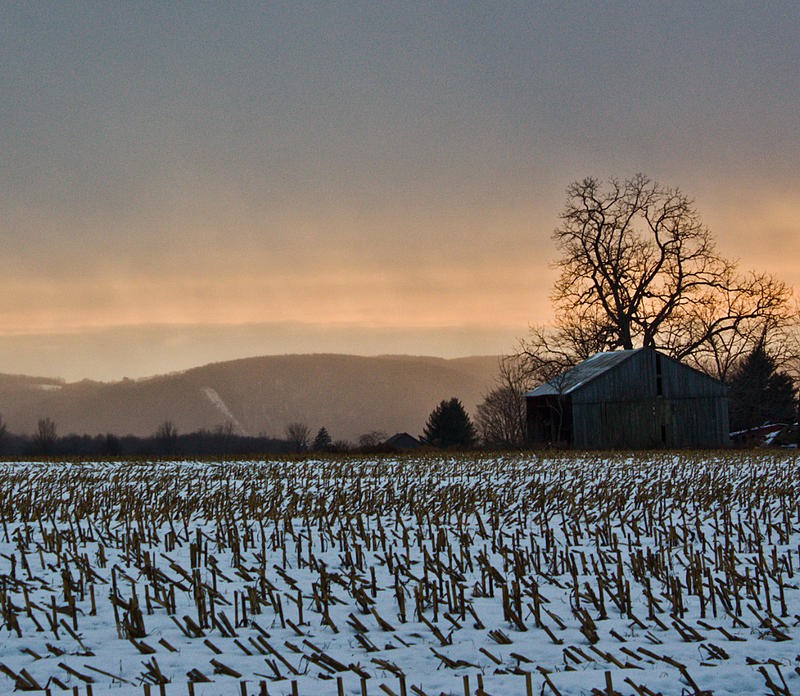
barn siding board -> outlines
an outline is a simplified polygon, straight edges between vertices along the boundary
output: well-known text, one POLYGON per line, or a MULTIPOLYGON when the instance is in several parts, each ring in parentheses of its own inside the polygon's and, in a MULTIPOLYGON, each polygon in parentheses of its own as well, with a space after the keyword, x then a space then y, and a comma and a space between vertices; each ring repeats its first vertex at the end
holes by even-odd
POLYGON ((573 401, 585 403, 604 402, 623 403, 629 401, 639 401, 644 398, 654 398, 656 394, 656 388, 654 372, 654 362, 647 359, 647 355, 637 351, 626 360, 618 365, 613 369, 601 374, 586 384, 575 390, 572 394, 573 401))
POLYGON ((547 444, 559 439, 574 447, 590 449, 718 447, 728 445, 728 413, 726 388, 719 382, 650 348, 596 356, 548 386, 529 392, 527 401, 528 407, 529 438, 532 444, 547 444), (552 417, 545 428, 543 423, 553 411, 555 403, 565 410, 565 421, 568 425, 559 438, 553 438, 552 417), (565 394, 554 394, 554 384, 569 385, 565 394))
POLYGON ((654 426, 652 411, 656 401, 642 402, 628 400, 616 402, 597 402, 576 404, 573 411, 574 431, 573 445, 578 448, 585 449, 652 448, 659 444, 654 426))

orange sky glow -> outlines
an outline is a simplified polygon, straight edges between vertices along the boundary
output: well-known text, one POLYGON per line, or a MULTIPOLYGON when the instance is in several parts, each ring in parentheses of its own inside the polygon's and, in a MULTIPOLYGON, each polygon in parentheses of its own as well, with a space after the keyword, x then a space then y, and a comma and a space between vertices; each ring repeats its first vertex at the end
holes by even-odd
POLYGON ((0 163, 0 372, 110 379, 141 376, 244 355, 291 352, 410 353, 450 356, 509 352, 532 325, 552 321, 549 299, 557 251, 551 241, 569 182, 589 176, 625 178, 639 172, 686 192, 717 239, 720 253, 800 288, 800 41, 800 5, 788 2, 733 7, 613 4, 591 23, 581 20, 594 6, 576 2, 573 7, 477 3, 451 5, 311 4, 306 5, 97 7, 54 3, 4 7, 0 12, 0 126, 5 134, 0 163))

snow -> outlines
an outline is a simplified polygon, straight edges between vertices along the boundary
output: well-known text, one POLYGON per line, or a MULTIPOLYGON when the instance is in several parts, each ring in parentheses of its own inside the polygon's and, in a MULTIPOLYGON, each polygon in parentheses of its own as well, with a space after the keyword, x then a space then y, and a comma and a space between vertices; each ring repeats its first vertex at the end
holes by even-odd
POLYGON ((211 387, 204 387, 202 390, 205 395, 208 399, 232 425, 237 433, 242 434, 246 434, 246 432, 242 425, 234 415, 228 406, 216 390, 211 387))
POLYGON ((616 692, 679 695, 706 689, 716 694, 769 693, 766 678, 800 692, 800 585, 800 511, 796 454, 764 454, 534 457, 408 457, 319 461, 0 463, 2 528, 0 532, 0 596, 4 615, 0 632, 0 691, 14 690, 14 675, 26 674, 40 686, 87 689, 75 672, 92 679, 92 694, 142 694, 151 659, 166 678, 165 694, 187 694, 190 670, 212 681, 193 684, 195 694, 260 693, 291 694, 326 696, 340 693, 362 695, 362 673, 368 694, 401 693, 401 673, 408 693, 464 695, 464 677, 488 694, 526 694, 526 671, 534 693, 554 693, 547 681, 564 696, 604 691, 609 677, 616 692), (136 624, 134 593, 142 614, 143 636, 128 640, 115 618, 114 585, 119 623, 136 624), (173 587, 175 612, 156 603, 173 587), (203 627, 196 637, 184 617, 203 627), (223 674, 219 664, 241 675, 223 674))
POLYGON ((57 391, 62 389, 62 385, 49 383, 40 383, 35 385, 35 389, 36 388, 43 391, 57 391))

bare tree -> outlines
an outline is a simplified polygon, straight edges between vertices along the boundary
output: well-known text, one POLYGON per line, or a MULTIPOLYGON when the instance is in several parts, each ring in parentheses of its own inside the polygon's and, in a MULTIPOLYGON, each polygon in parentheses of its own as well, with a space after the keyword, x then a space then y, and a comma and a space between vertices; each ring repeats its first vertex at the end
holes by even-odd
POLYGON ((599 337, 600 333, 594 333, 593 325, 582 327, 579 322, 566 326, 563 320, 556 318, 556 325, 552 327, 537 326, 531 327, 528 337, 520 341, 517 357, 528 380, 532 385, 550 381, 571 367, 595 353, 607 349, 606 344, 599 337))
POLYGON ((231 454, 237 440, 236 426, 231 420, 227 419, 222 423, 218 424, 214 429, 212 434, 215 441, 215 446, 221 455, 227 455, 231 454))
POLYGON ((373 430, 360 436, 358 440, 358 446, 362 449, 369 449, 377 447, 383 443, 387 439, 388 435, 385 431, 377 430, 373 430))
POLYGON ((38 419, 37 429, 34 435, 33 440, 36 451, 41 454, 50 454, 53 452, 57 438, 57 430, 55 422, 48 417, 38 419))
MULTIPOLYGON (((734 329, 726 332, 710 332, 708 340, 700 344, 690 353, 683 356, 684 361, 727 382, 740 363, 758 347, 766 349, 778 367, 797 380, 800 376, 800 312, 790 310, 791 302, 787 302, 784 308, 772 316, 752 317, 743 317, 734 329)), ((711 315, 699 319, 708 327, 714 322, 711 315)), ((764 296, 761 303, 774 302, 775 297, 764 296)))
POLYGON ((176 427, 172 421, 166 420, 159 425, 154 436, 159 452, 165 454, 173 454, 177 443, 178 436, 178 432, 176 427))
POLYGON ((515 448, 522 446, 525 440, 526 419, 525 398, 529 380, 524 364, 518 356, 502 356, 499 361, 497 379, 494 387, 477 407, 476 418, 476 427, 483 443, 492 447, 515 448))
POLYGON ((330 451, 333 453, 347 453, 353 451, 353 444, 345 439, 340 439, 335 441, 331 444, 330 451))
POLYGON ((225 420, 224 422, 217 425, 214 429, 214 434, 220 437, 229 439, 233 437, 237 434, 235 426, 231 420, 225 420))
POLYGON ((298 422, 293 422, 286 426, 285 433, 285 437, 292 450, 298 452, 304 452, 309 448, 310 432, 309 428, 306 424, 298 422))
POLYGON ((557 320, 554 331, 533 331, 520 352, 528 357, 533 373, 557 364, 574 364, 598 350, 629 349, 645 346, 657 348, 723 379, 737 360, 750 351, 762 335, 777 342, 797 326, 797 311, 792 305, 792 289, 765 273, 740 273, 737 264, 719 255, 712 235, 700 219, 693 202, 678 189, 668 189, 640 174, 626 181, 610 180, 605 188, 594 177, 570 184, 567 191, 567 202, 553 237, 561 253, 557 266, 560 272, 551 295, 557 320))

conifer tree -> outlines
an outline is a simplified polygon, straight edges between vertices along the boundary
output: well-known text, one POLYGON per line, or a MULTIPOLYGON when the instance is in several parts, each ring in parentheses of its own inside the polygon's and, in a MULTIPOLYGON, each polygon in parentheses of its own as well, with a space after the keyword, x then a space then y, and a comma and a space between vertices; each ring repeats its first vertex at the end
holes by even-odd
POLYGON ((316 435, 312 446, 314 451, 321 452, 330 450, 332 445, 332 440, 326 428, 324 426, 319 429, 316 435))
POLYGON ((739 364, 732 375, 728 385, 731 430, 736 431, 757 427, 769 422, 789 423, 794 420, 796 413, 795 390, 791 377, 778 369, 776 361, 765 348, 762 341, 739 364))
POLYGON ((460 401, 455 397, 448 400, 443 400, 430 414, 425 427, 422 439, 426 444, 442 448, 469 448, 475 443, 475 429, 471 420, 460 401))

